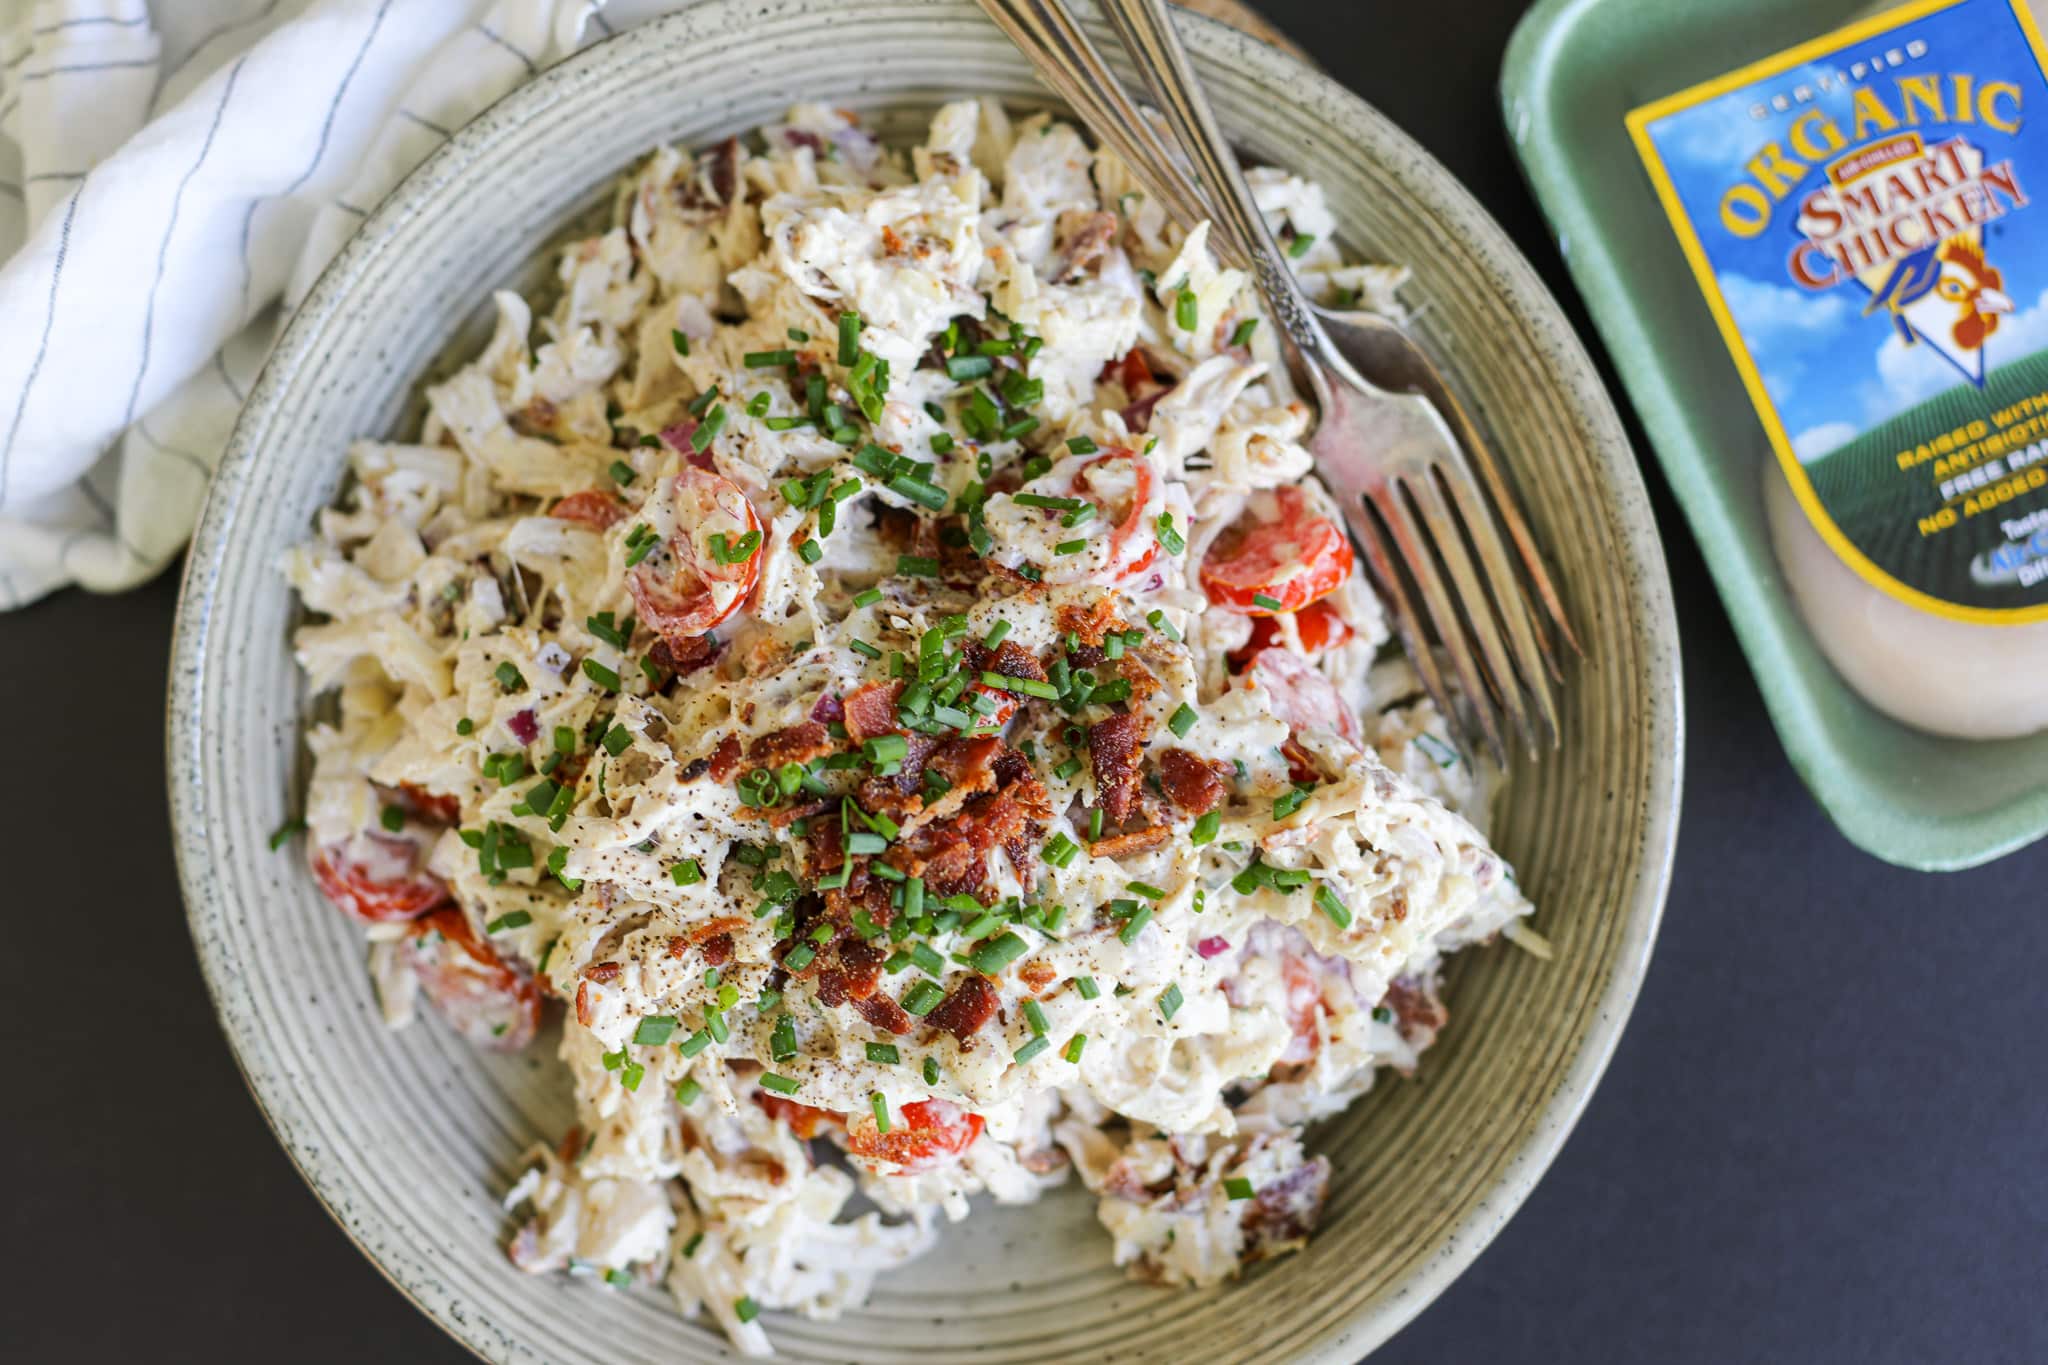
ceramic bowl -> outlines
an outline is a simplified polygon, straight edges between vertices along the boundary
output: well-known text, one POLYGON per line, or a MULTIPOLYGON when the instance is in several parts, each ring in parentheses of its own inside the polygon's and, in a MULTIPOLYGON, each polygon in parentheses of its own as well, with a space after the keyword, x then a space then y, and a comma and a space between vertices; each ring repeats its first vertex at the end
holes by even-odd
MULTIPOLYGON (((570 1122, 566 1080, 543 1044, 512 1060, 472 1052, 433 1020, 393 1035, 379 1023, 358 931, 322 903, 296 847, 271 853, 265 839, 297 805, 304 775, 299 732, 307 698, 287 645, 295 610, 277 561, 336 496, 351 435, 403 431, 436 359, 477 341, 492 287, 528 278, 550 241, 605 200, 613 177, 660 141, 700 142, 771 121, 799 97, 860 109, 906 133, 945 98, 979 92, 1025 106, 1046 102, 1024 63, 966 0, 881 0, 852 7, 811 0, 713 0, 596 46, 523 87, 455 135, 377 210, 316 286, 257 383, 218 474, 188 562, 176 642, 170 718, 171 793, 182 877, 201 963, 234 1050, 263 1111, 312 1188, 368 1256, 451 1335, 492 1361, 701 1361, 729 1357, 715 1328, 681 1319, 664 1295, 514 1271, 500 1250, 508 1222, 498 1203, 524 1147, 570 1122)), ((1405 1323, 1466 1266, 1526 1196, 1589 1099, 1641 982, 1666 890, 1680 786, 1679 666, 1666 568, 1630 450, 1586 355, 1525 261, 1465 192, 1415 145, 1330 79, 1218 24, 1183 21, 1227 129, 1253 154, 1324 183, 1354 251, 1415 266, 1408 298, 1522 487, 1587 650, 1567 689, 1562 750, 1517 774, 1495 828, 1557 949, 1547 964, 1505 945, 1458 958, 1447 989, 1453 1022, 1415 1082, 1390 1081, 1311 1137, 1336 1168, 1324 1227, 1308 1249, 1209 1292, 1166 1292, 1126 1280, 1077 1187, 1029 1208, 985 1209, 946 1232, 942 1252, 882 1282, 869 1306, 831 1323, 765 1316, 784 1356, 814 1361, 1353 1360, 1405 1323)))

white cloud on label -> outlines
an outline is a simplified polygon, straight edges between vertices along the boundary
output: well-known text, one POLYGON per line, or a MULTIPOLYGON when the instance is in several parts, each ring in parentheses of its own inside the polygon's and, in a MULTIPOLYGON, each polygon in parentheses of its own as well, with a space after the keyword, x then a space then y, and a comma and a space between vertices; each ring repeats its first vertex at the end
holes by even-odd
POLYGON ((1791 442, 1794 454, 1801 464, 1807 464, 1831 453, 1858 435, 1860 429, 1844 420, 1820 424, 1806 430, 1793 437, 1791 442))
POLYGON ((1851 304, 1840 289, 1811 294, 1789 285, 1780 285, 1732 273, 1721 279, 1722 292, 1740 329, 1753 348, 1772 348, 1803 337, 1814 337, 1837 326, 1848 316, 1851 304))

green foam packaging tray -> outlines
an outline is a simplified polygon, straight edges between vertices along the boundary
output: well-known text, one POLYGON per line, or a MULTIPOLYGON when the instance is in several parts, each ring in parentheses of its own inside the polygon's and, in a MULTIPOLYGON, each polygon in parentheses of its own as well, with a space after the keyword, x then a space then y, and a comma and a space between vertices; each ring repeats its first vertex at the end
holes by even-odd
POLYGON ((1886 861, 1921 870, 1954 870, 1989 861, 2048 834, 2048 731, 2018 740, 1982 742, 1942 738, 1899 724, 1869 706, 1842 681, 1808 635, 1786 588, 1771 546, 1756 466, 1770 451, 1736 371, 1623 122, 1630 110, 1841 26, 1871 10, 1867 0, 1543 0, 1524 17, 1508 48, 1500 83, 1504 114, 1516 153, 1708 564, 1789 757, 1816 798, 1850 841, 1886 861))

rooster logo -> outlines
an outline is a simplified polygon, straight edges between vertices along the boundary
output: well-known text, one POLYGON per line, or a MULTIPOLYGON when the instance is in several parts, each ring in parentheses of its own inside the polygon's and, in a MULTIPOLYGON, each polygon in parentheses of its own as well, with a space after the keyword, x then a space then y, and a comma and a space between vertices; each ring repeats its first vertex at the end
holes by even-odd
POLYGON ((2002 290, 2003 274, 1987 262, 1980 246, 1964 238, 1953 237, 1943 241, 1936 254, 1941 266, 1934 290, 1939 297, 1959 310, 1950 335, 1960 349, 1977 350, 1998 327, 2001 314, 2013 312, 2013 302, 2002 290))
POLYGON ((1925 343, 1978 388, 1985 384, 1984 344, 1999 327, 2002 316, 2014 312, 2014 302, 2005 292, 2002 272, 1988 262, 1979 235, 1974 231, 1946 238, 1892 263, 1880 282, 1866 282, 1872 293, 1864 312, 1887 311, 1902 341, 1909 347, 1925 343))

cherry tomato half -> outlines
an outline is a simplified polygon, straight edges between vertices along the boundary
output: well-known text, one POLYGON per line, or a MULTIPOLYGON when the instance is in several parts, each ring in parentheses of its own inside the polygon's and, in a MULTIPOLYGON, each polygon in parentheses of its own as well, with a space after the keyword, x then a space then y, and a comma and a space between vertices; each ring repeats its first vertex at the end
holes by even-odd
MULTIPOLYGON (((1293 614, 1303 656, 1312 661, 1328 648, 1344 644, 1356 636, 1353 627, 1339 615, 1327 600, 1319 600, 1293 614)), ((1253 619, 1251 635, 1244 646, 1230 654, 1231 667, 1241 670, 1260 650, 1282 645, 1282 632, 1278 615, 1259 615, 1253 619)))
POLYGON ((592 489, 580 491, 563 497, 549 512, 549 516, 587 526, 600 531, 615 525, 627 515, 627 508, 619 499, 607 492, 592 489))
POLYGON ((881 1133, 871 1115, 858 1119, 849 1131, 848 1150, 855 1156, 912 1169, 933 1166, 956 1156, 977 1139, 984 1127, 983 1118, 941 1098, 907 1103, 901 1109, 901 1123, 892 1124, 889 1132, 881 1133))
POLYGON ((312 850, 310 868, 324 895, 332 904, 365 925, 410 920, 447 901, 449 892, 441 879, 419 867, 424 851, 412 839, 366 831, 352 839, 312 850))
POLYGON ((1268 508, 1274 515, 1246 519, 1222 534, 1208 551, 1200 570, 1201 585, 1212 602, 1251 615, 1298 611, 1340 587, 1353 571, 1353 552, 1343 530, 1328 518, 1312 513, 1306 495, 1297 487, 1283 487, 1272 491, 1268 508))
POLYGON ((1154 492, 1155 478, 1150 460, 1126 448, 1112 448, 1081 466, 1073 475, 1074 494, 1092 502, 1105 520, 1112 521, 1110 571, 1113 580, 1129 579, 1150 567, 1160 551, 1157 537, 1145 523, 1145 512, 1154 492))
POLYGON ((758 1090, 752 1097, 755 1104, 771 1116, 784 1122, 796 1138, 806 1140, 816 1137, 823 1127, 843 1125, 845 1118, 843 1114, 814 1107, 758 1090))
POLYGON ((421 918, 412 925, 408 942, 413 968, 427 998, 452 1028, 471 1045, 508 1052, 522 1049, 533 1038, 541 1022, 543 996, 536 979, 508 963, 490 944, 477 936, 462 908, 450 905, 421 918))
POLYGON ((744 493, 732 481, 692 466, 684 466, 673 482, 674 534, 629 573, 627 585, 643 619, 675 647, 720 625, 740 608, 757 581, 766 547, 762 524, 744 493), (756 536, 753 550, 742 558, 733 553, 748 533, 756 536), (722 560, 716 545, 723 544, 725 556, 722 560))
POLYGON ((1267 648, 1253 656, 1245 677, 1265 690, 1270 699, 1272 713, 1294 730, 1320 729, 1333 731, 1357 745, 1363 737, 1358 719, 1334 686, 1319 670, 1291 651, 1281 648, 1267 648))

